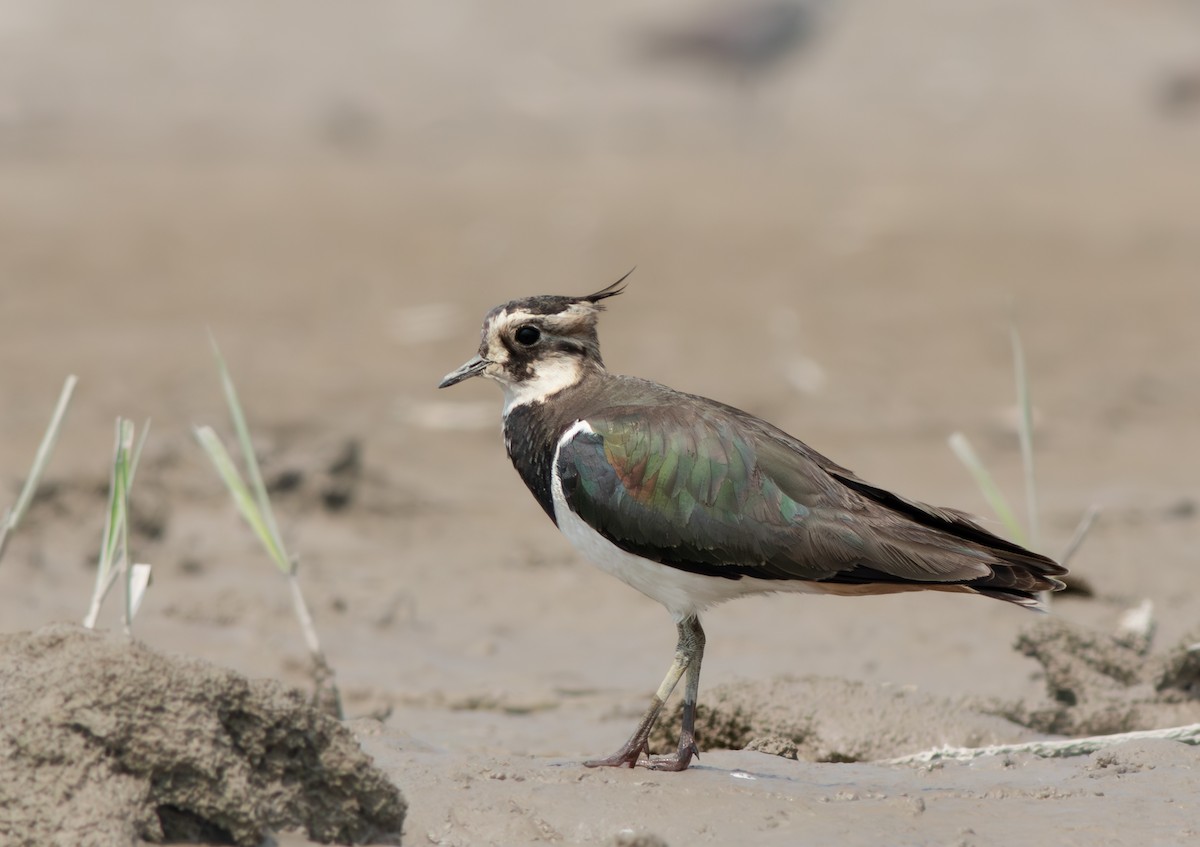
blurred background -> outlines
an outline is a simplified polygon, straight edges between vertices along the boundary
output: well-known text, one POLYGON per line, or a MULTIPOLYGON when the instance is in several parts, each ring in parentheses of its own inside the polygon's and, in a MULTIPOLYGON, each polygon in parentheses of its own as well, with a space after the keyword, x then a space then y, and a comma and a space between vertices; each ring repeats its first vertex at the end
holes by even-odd
MULTIPOLYGON (((1013 494, 1020 491, 1008 326, 1014 319, 1024 335, 1038 418, 1047 550, 1055 553, 1090 502, 1105 502, 1113 516, 1091 553, 1105 591, 1136 600, 1154 563, 1194 564, 1195 514, 1200 368, 1200 7, 1184 0, 813 0, 710 3, 706 0, 320 2, 1 0, 0 38, 0 463, 11 486, 21 477, 65 374, 78 372, 82 383, 51 474, 104 476, 115 415, 155 419, 152 441, 191 453, 189 425, 226 420, 204 329, 221 341, 253 424, 269 435, 289 427, 361 440, 367 465, 399 494, 372 542, 306 528, 315 581, 352 565, 373 570, 360 599, 400 572, 415 588, 432 569, 484 581, 570 555, 508 469, 498 434, 500 400, 493 386, 476 383, 437 393, 432 386, 473 352, 485 310, 515 296, 596 291, 636 265, 628 292, 612 303, 600 330, 608 365, 740 405, 774 421, 868 478, 919 498, 988 511, 944 441, 951 430, 966 430, 1013 494), (499 537, 504 568, 481 560, 499 537), (468 517, 483 535, 463 537, 468 517)), ((198 561, 220 562, 226 531, 247 558, 253 546, 225 512, 221 532, 168 529, 157 555, 187 572, 198 561)), ((59 578, 5 562, 6 575, 32 596, 59 578)), ((425 620, 463 608, 461 594, 423 594, 425 620)), ((51 600, 6 610, 9 622, 33 624, 55 614, 51 600)), ((199 463, 196 478, 219 503, 220 483, 199 463)), ((440 630, 446 652, 453 655, 467 636, 440 630)), ((1168 603, 1179 585, 1166 579, 1154 589, 1168 603)), ((94 547, 100 518, 82 518, 94 547)), ((476 583, 480 606, 499 586, 476 583)), ((143 615, 157 624, 154 588, 143 615)), ((964 622, 983 609, 964 603, 964 622)))
MULTIPOLYGON (((259 368, 307 369, 305 392, 383 388, 421 370, 425 385, 470 345, 476 318, 495 302, 530 293, 591 291, 638 265, 618 326, 624 368, 701 382, 736 351, 749 373, 778 360, 772 343, 798 344, 826 370, 878 355, 872 369, 917 369, 936 357, 957 368, 970 351, 926 348, 931 323, 956 322, 967 346, 987 347, 1015 308, 1045 368, 1097 333, 1122 337, 1132 326, 1098 327, 1096 309, 1117 298, 1150 310, 1194 287, 1200 168, 1200 95, 1190 103, 1189 74, 1200 72, 1200 7, 1184 0, 984 0, 968 9, 953 0, 794 0, 612 2, 587 5, 540 2, 362 2, 347 8, 324 3, 6 0, 0 8, 0 267, 4 351, 27 366, 30 358, 83 369, 113 397, 157 405, 165 390, 189 391, 179 371, 200 336, 177 330, 210 325, 231 345, 253 342, 259 368), (152 392, 117 373, 135 366, 161 372, 152 392), (918 345, 907 362, 895 358, 895 345, 918 345), (109 339, 77 363, 89 337, 109 339), (387 357, 389 370, 360 363, 387 357)), ((1123 357, 1171 352, 1115 338, 1123 357)), ((9 385, 21 406, 35 385, 9 385)))
POLYGON ((804 414, 856 420, 898 414, 911 423, 952 402, 957 417, 1008 397, 1005 326, 1013 313, 1027 334, 1035 374, 1057 374, 1058 412, 1090 418, 1141 379, 1196 397, 1198 358, 1190 341, 1200 263, 1200 7, 1184 0, 983 0, 967 8, 952 0, 789 0, 616 2, 586 5, 545 2, 203 2, 7 0, 0 7, 0 349, 5 365, 4 429, 42 421, 60 373, 78 370, 100 421, 122 413, 189 422, 211 399, 195 391, 209 376, 202 329, 210 326, 264 395, 261 413, 287 420, 324 407, 381 421, 400 405, 444 402, 427 388, 472 349, 478 318, 494 303, 536 292, 594 291, 636 265, 632 288, 604 330, 613 365, 773 412, 787 410, 789 387, 826 396, 804 414))

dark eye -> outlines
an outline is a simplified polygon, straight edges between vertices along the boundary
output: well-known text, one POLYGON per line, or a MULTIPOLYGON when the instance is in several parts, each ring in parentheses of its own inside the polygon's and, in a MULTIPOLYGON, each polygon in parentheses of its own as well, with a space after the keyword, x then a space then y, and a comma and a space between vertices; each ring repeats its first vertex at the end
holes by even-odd
POLYGON ((517 329, 514 336, 515 340, 524 346, 532 346, 540 340, 541 332, 536 326, 526 325, 517 329))

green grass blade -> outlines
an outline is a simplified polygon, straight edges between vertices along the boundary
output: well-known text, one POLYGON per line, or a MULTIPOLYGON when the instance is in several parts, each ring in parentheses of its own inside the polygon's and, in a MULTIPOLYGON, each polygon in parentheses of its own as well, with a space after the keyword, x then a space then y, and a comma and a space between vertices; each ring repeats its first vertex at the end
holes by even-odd
POLYGON ((195 427, 195 434, 233 498, 236 507, 277 565, 285 573, 291 573, 291 563, 286 551, 264 516, 228 451, 210 426, 195 427))
POLYGON ((110 525, 105 535, 108 541, 107 557, 110 568, 116 563, 117 552, 123 548, 126 537, 128 502, 129 472, 129 455, 133 441, 133 423, 127 419, 117 418, 117 438, 115 447, 109 515, 110 525))
POLYGON ((113 461, 108 495, 108 499, 98 567, 98 583, 106 578, 111 568, 117 542, 116 533, 118 522, 119 500, 117 496, 119 483, 118 478, 118 463, 121 446, 122 430, 122 419, 118 418, 116 424, 116 431, 113 461))
POLYGON ((211 427, 196 427, 196 435, 223 479, 244 519, 248 522, 278 567, 287 577, 292 593, 293 605, 314 664, 313 674, 317 692, 316 697, 332 704, 332 712, 340 719, 344 717, 339 693, 333 679, 333 673, 322 653, 311 615, 303 598, 296 575, 297 567, 295 560, 288 555, 276 522, 270 500, 253 447, 248 427, 232 378, 211 331, 210 338, 220 374, 223 390, 232 417, 250 485, 244 480, 232 458, 211 427))
POLYGON ((1013 540, 1022 545, 1027 543, 1026 536, 1013 511, 990 473, 983 464, 966 437, 960 432, 954 432, 948 439, 950 448, 971 474, 980 490, 1013 540))
MULTIPOLYGON (((113 460, 104 525, 97 567, 96 580, 88 611, 83 622, 84 627, 94 628, 103 600, 113 585, 116 575, 114 564, 117 549, 121 542, 121 529, 125 524, 126 499, 121 491, 128 481, 127 473, 122 471, 122 458, 129 422, 117 417, 113 460)), ((132 438, 132 430, 128 428, 128 436, 132 438)))
POLYGON ((1033 446, 1033 413, 1023 346, 1018 330, 1014 324, 1010 326, 1019 415, 1018 434, 1021 452, 1024 478, 1028 533, 1028 543, 1036 549, 1040 540, 1038 495, 1036 482, 1033 446))
POLYGON ((278 528, 256 456, 246 420, 230 373, 214 337, 210 334, 210 339, 219 370, 223 389, 230 411, 252 489, 265 525, 275 540, 275 547, 282 550, 284 546, 278 528))
POLYGON ((65 414, 77 382, 76 375, 69 375, 65 382, 49 424, 37 451, 32 467, 16 503, 10 512, 8 520, 10 527, 14 528, 24 515, 28 508, 57 440, 65 414))
POLYGON ((129 498, 131 455, 134 443, 134 426, 131 420, 120 420, 120 442, 115 465, 115 477, 118 483, 117 502, 119 506, 118 517, 117 536, 120 540, 120 571, 124 578, 124 626, 126 634, 130 634, 132 625, 133 593, 131 564, 129 560, 129 498))
POLYGON ((70 374, 66 380, 51 418, 37 451, 30 471, 26 478, 15 504, 0 514, 0 558, 3 558, 10 532, 15 529, 24 516, 32 500, 56 443, 67 408, 78 378, 70 374))
POLYGON ((132 453, 129 464, 128 475, 128 484, 131 488, 136 472, 150 429, 151 419, 147 418, 143 425, 142 433, 132 453))

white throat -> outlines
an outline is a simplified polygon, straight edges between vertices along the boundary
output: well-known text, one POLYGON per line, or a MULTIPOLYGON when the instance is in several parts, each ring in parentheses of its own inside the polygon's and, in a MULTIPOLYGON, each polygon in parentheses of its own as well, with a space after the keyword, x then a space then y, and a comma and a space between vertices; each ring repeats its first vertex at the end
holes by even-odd
POLYGON ((557 356, 538 363, 532 378, 519 383, 502 383, 505 400, 503 412, 506 417, 513 408, 531 403, 543 402, 552 395, 579 382, 581 378, 581 363, 573 357, 557 356))

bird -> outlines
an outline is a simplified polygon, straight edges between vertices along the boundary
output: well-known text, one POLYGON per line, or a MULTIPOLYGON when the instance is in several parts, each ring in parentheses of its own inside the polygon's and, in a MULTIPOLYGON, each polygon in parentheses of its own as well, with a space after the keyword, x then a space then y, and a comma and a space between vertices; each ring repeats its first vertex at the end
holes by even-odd
POLYGON ((792 53, 810 46, 817 36, 827 14, 827 0, 742 0, 708 8, 688 22, 651 28, 639 38, 640 54, 647 59, 702 63, 728 72, 745 81, 756 79, 777 66, 792 53))
POLYGON ((1062 589, 1066 567, 991 533, 962 511, 931 506, 872 485, 776 426, 738 408, 644 379, 609 372, 601 355, 596 323, 606 301, 624 291, 628 274, 611 285, 586 296, 541 295, 512 300, 486 313, 477 354, 440 380, 441 389, 478 376, 498 382, 503 392, 503 436, 508 457, 537 502, 577 550, 598 567, 665 606, 677 626, 677 645, 670 668, 630 738, 612 756, 583 762, 590 767, 642 766, 659 771, 684 771, 699 753, 694 728, 705 640, 700 614, 718 603, 748 595, 785 591, 854 596, 926 590, 980 595, 1039 609, 1039 593, 1062 589), (678 747, 674 753, 652 755, 647 741, 662 709, 681 679, 685 680, 678 747))

